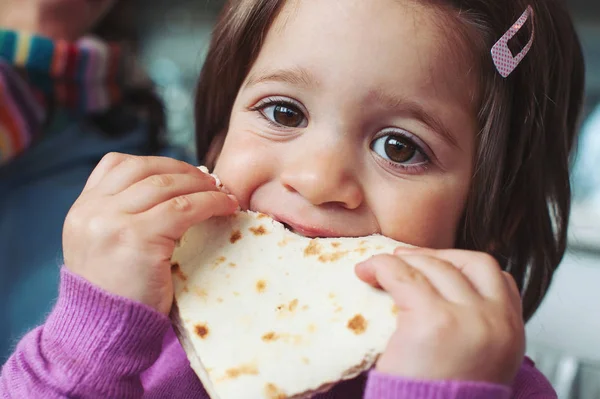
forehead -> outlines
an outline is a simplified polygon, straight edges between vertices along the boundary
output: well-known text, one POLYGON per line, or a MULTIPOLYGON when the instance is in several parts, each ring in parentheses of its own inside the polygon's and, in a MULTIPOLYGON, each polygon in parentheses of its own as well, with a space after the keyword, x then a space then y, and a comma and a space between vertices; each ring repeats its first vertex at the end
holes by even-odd
POLYGON ((364 87, 379 88, 402 86, 402 95, 411 95, 418 92, 422 96, 455 101, 459 100, 464 105, 472 105, 475 91, 475 73, 469 52, 457 31, 457 21, 445 15, 438 9, 413 0, 288 0, 268 33, 253 70, 288 69, 300 67, 311 72, 318 81, 335 82, 336 76, 341 79, 356 78, 364 87))

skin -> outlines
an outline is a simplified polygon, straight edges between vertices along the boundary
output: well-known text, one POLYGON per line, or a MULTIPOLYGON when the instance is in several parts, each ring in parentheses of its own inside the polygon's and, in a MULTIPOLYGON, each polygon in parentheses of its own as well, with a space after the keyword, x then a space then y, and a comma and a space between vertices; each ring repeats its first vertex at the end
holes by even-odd
POLYGON ((432 10, 406 0, 382 0, 331 2, 309 0, 288 3, 270 30, 258 58, 238 94, 215 170, 231 195, 217 192, 212 178, 181 162, 159 158, 137 158, 113 153, 104 159, 94 172, 84 192, 67 217, 63 238, 66 267, 110 292, 140 301, 167 315, 173 301, 169 261, 176 241, 191 225, 212 216, 231 214, 237 206, 267 213, 304 236, 360 236, 379 233, 418 247, 368 259, 356 267, 357 276, 367 283, 387 291, 398 305, 398 328, 376 366, 380 372, 420 379, 485 381, 510 385, 524 356, 524 331, 519 294, 514 282, 489 255, 452 249, 469 188, 475 148, 476 112, 471 101, 477 88, 467 62, 447 62, 457 55, 449 52, 447 24, 432 10))
POLYGON ((107 13, 117 0, 3 0, 0 4, 0 24, 1 28, 23 31, 49 37, 56 40, 62 39, 72 41, 77 39, 92 29, 99 20, 107 13))

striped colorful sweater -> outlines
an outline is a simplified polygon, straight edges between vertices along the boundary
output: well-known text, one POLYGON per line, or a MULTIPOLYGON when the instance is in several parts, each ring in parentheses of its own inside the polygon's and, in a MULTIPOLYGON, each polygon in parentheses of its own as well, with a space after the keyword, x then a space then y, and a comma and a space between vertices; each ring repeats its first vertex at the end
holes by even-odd
POLYGON ((124 57, 119 46, 101 41, 92 37, 85 37, 74 43, 63 41, 54 41, 48 38, 9 30, 0 30, 0 166, 22 153, 26 149, 41 135, 49 114, 56 108, 63 108, 73 113, 84 114, 101 113, 120 101, 123 91, 133 74, 133 64, 129 58, 124 57))

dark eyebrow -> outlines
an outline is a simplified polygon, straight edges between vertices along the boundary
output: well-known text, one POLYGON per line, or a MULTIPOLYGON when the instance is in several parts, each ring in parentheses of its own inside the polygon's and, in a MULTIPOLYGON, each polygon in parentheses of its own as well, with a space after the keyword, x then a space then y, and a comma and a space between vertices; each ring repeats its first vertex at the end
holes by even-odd
POLYGON ((384 92, 383 90, 371 91, 369 97, 376 100, 387 109, 394 110, 400 109, 401 111, 410 117, 418 120, 429 127, 432 131, 440 136, 446 142, 456 148, 460 148, 458 142, 455 136, 438 117, 428 111, 421 105, 413 101, 411 101, 401 97, 397 97, 384 92))
POLYGON ((266 71, 257 71, 249 76, 244 86, 247 87, 267 82, 277 82, 288 83, 296 86, 309 87, 317 86, 317 82, 310 72, 303 68, 297 66, 297 68, 266 71))

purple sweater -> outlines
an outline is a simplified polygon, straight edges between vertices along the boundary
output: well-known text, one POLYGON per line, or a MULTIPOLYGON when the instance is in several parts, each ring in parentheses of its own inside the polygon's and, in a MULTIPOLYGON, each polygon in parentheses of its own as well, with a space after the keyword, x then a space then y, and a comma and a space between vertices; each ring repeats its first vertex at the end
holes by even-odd
MULTIPOLYGON (((175 337, 168 318, 140 304, 107 293, 63 269, 59 298, 45 325, 34 330, 24 337, 14 353, 3 367, 0 379, 0 394, 2 398, 64 398, 68 397, 87 398, 186 398, 209 399, 202 386, 190 367, 184 352, 175 337)), ((489 399, 512 398, 556 398, 555 392, 541 373, 535 369, 532 362, 526 359, 520 369, 512 387, 476 382, 442 381, 417 381, 372 371, 359 378, 339 384, 329 392, 316 396, 315 399, 397 399, 401 398, 434 399, 457 398, 467 399, 482 398, 489 399)))

